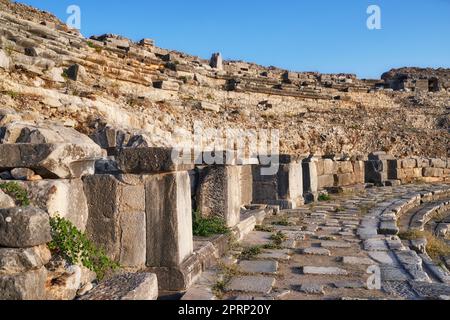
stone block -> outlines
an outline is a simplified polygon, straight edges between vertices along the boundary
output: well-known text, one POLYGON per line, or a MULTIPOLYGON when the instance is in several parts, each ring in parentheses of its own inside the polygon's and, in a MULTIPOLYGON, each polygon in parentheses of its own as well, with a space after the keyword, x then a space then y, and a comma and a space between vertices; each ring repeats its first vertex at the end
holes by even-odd
POLYGON ((10 273, 8 274, 16 273, 20 273, 25 272, 29 270, 34 270, 38 269, 42 267, 50 261, 51 255, 49 250, 46 245, 37 246, 26 248, 0 248, 0 273, 10 273))
POLYGON ((276 279, 271 277, 257 276, 243 276, 241 277, 237 277, 233 278, 227 286, 225 291, 232 292, 246 292, 266 294, 270 293, 275 283, 276 279))
POLYGON ((203 101, 203 102, 200 103, 200 107, 201 109, 210 111, 219 112, 220 110, 220 105, 215 104, 203 101))
POLYGON ((420 168, 425 168, 430 166, 430 160, 425 158, 418 158, 417 161, 417 167, 420 168))
POLYGON ((115 300, 113 301, 122 300, 156 300, 158 297, 158 284, 157 275, 150 273, 127 273, 115 276, 107 280, 96 287, 85 295, 80 298, 80 300, 115 300))
POLYGON ((357 184, 361 184, 365 183, 365 168, 364 161, 354 161, 353 164, 354 176, 356 185, 357 184))
POLYGON ((313 200, 317 199, 318 191, 318 185, 317 164, 316 166, 317 159, 313 158, 309 158, 302 162, 303 178, 303 192, 306 200, 313 200))
POLYGON ((330 188, 334 186, 334 175, 321 175, 323 176, 318 176, 318 189, 321 190, 326 188, 330 188))
POLYGON ((4 154, 9 156, 0 158, 0 170, 19 168, 28 168, 33 170, 42 177, 55 178, 76 178, 95 173, 94 170, 95 159, 103 157, 103 153, 100 147, 87 137, 71 128, 55 125, 47 125, 37 126, 24 123, 15 122, 1 129, 0 140, 4 144, 0 144, 0 154, 4 154))
POLYGON ((320 159, 319 161, 318 159, 317 166, 317 172, 318 176, 320 176, 324 175, 324 160, 326 159, 320 159))
POLYGON ((45 211, 52 217, 59 216, 72 222, 76 227, 82 231, 86 229, 88 214, 87 200, 84 191, 83 183, 81 179, 72 179, 68 180, 49 180, 27 181, 18 181, 17 183, 23 187, 27 192, 32 205, 45 211))
POLYGON ((49 217, 47 213, 39 209, 31 207, 14 207, 16 208, 0 209, 0 246, 16 248, 27 247, 31 247, 45 244, 51 241, 49 217))
POLYGON ((107 254, 115 261, 119 261, 122 266, 131 267, 137 267, 144 266, 146 261, 146 244, 145 199, 144 184, 141 178, 137 176, 127 175, 122 176, 102 175, 88 176, 84 179, 84 183, 89 210, 89 214, 86 231, 94 243, 104 248, 107 254))
POLYGON ((346 186, 354 184, 355 182, 354 174, 352 173, 348 173, 344 174, 338 174, 334 175, 334 178, 335 186, 346 186))
POLYGON ((323 162, 323 174, 326 175, 334 174, 335 173, 334 169, 335 169, 334 161, 331 159, 324 159, 323 162))
POLYGON ((200 171, 200 177, 196 196, 197 208, 203 217, 216 216, 223 218, 229 227, 235 226, 240 220, 240 208, 242 204, 241 197, 240 181, 241 175, 241 167, 235 166, 209 166, 200 171))
MULTIPOLYGON (((177 153, 175 149, 169 148, 147 147, 149 148, 126 148, 118 150, 115 156, 117 161, 118 169, 125 173, 141 174, 148 173, 175 172, 173 171, 188 171, 194 169, 194 162, 190 155, 187 155, 189 162, 189 164, 183 164, 177 161, 178 158, 172 157, 173 153, 177 153)), ((182 152, 179 156, 183 157, 182 152)))
POLYGON ((269 261, 241 261, 238 265, 239 269, 245 273, 253 273, 272 274, 276 274, 278 270, 278 262, 276 261, 271 261, 267 260, 269 261))
POLYGON ((187 258, 193 253, 192 216, 192 210, 190 188, 189 175, 186 171, 166 174, 150 175, 145 177, 145 189, 147 236, 147 259, 146 264, 150 267, 177 267, 187 258))
POLYGON ((401 161, 402 165, 402 168, 407 169, 409 169, 417 167, 417 160, 415 159, 411 158, 409 159, 405 159, 401 161))
POLYGON ((252 166, 250 165, 245 165, 241 167, 240 182, 240 188, 241 194, 240 196, 242 205, 250 205, 253 201, 253 175, 252 166))
POLYGON ((432 167, 428 168, 423 168, 423 176, 426 177, 443 177, 444 173, 444 169, 440 168, 432 167))
POLYGON ((433 168, 446 168, 447 164, 445 160, 439 159, 431 159, 430 162, 430 166, 433 168))
POLYGON ((303 204, 302 167, 300 163, 294 162, 289 164, 280 164, 279 169, 276 175, 261 175, 261 166, 253 166, 253 202, 257 203, 276 204, 281 204, 286 201, 289 202, 293 209, 303 204))
POLYGON ((50 178, 59 178, 64 179, 80 177, 94 173, 95 156, 101 156, 100 150, 88 150, 82 146, 70 144, 2 144, 0 147, 0 153, 9 155, 0 159, 0 170, 10 169, 17 167, 25 167, 30 168, 43 177, 50 178))
POLYGON ((171 91, 179 91, 180 87, 179 83, 174 81, 154 81, 153 84, 154 88, 171 91))
POLYGON ((353 165, 351 161, 335 161, 334 164, 335 167, 334 172, 337 174, 344 174, 353 173, 353 165))
POLYGON ((348 273, 347 271, 340 268, 334 267, 320 267, 308 266, 304 266, 303 269, 303 273, 306 275, 347 275, 348 273))
POLYGON ((47 270, 43 267, 39 269, 15 274, 0 274, 0 300, 45 300, 45 287, 47 279, 47 270))

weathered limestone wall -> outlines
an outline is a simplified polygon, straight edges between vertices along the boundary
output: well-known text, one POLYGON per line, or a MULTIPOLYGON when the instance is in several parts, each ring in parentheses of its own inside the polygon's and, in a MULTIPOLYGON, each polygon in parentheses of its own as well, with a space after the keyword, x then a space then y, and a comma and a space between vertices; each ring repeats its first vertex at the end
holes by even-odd
POLYGON ((341 160, 335 161, 331 159, 319 159, 317 163, 318 185, 318 190, 331 189, 337 187, 349 186, 352 185, 365 183, 365 174, 364 161, 359 161, 341 160))
POLYGON ((398 180, 402 183, 410 183, 416 181, 432 182, 445 181, 450 181, 450 159, 422 158, 411 158, 399 160, 388 160, 388 175, 389 179, 398 180))

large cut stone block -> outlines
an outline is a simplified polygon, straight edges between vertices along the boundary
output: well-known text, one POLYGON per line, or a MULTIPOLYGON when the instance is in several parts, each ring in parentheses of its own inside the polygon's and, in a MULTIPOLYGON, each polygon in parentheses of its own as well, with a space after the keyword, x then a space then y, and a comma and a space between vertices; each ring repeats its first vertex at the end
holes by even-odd
POLYGON ((98 245, 104 248, 107 254, 113 259, 120 262, 121 266, 134 267, 140 267, 145 265, 146 257, 146 234, 145 211, 145 200, 144 183, 140 177, 129 175, 120 176, 104 175, 87 176, 84 181, 89 211, 89 216, 86 230, 91 239, 98 245))
POLYGON ((30 168, 43 177, 48 178, 58 178, 67 179, 80 177, 94 173, 95 158, 101 156, 101 152, 98 146, 90 150, 83 146, 71 144, 0 144, 0 154, 8 156, 0 157, 0 170, 6 170, 19 167, 26 168, 30 168))
POLYGON ((45 300, 45 288, 47 277, 47 270, 43 267, 39 269, 26 272, 11 274, 0 274, 0 300, 45 300))
POLYGON ((241 205, 248 205, 252 203, 253 201, 253 175, 252 166, 250 165, 245 165, 241 167, 240 181, 241 201, 241 205))
POLYGON ((352 173, 347 173, 343 174, 338 174, 334 175, 335 185, 336 186, 347 186, 351 185, 355 183, 354 174, 352 173))
POLYGON ((318 176, 318 189, 321 190, 325 188, 330 188, 334 186, 334 175, 320 175, 322 176, 318 176))
POLYGON ((437 168, 431 167, 429 168, 423 168, 423 176, 426 177, 442 177, 444 173, 444 170, 441 168, 437 168))
POLYGON ((437 159, 431 159, 430 162, 431 167, 436 168, 446 168, 447 163, 446 162, 445 160, 439 159, 435 158, 437 159))
POLYGON ((235 226, 240 220, 241 194, 240 183, 241 167, 235 166, 211 166, 203 169, 200 173, 200 179, 196 197, 197 203, 197 208, 204 217, 217 216, 223 218, 229 227, 235 226))
POLYGON ((355 179, 355 183, 360 184, 366 183, 365 182, 365 168, 364 161, 354 161, 353 164, 354 175, 355 179))
POLYGON ((95 159, 103 157, 103 152, 99 146, 86 136, 70 128, 54 125, 37 126, 24 123, 20 123, 16 122, 0 129, 0 154, 7 155, 0 158, 0 170, 18 168, 30 168, 43 177, 68 179, 69 178, 75 178, 94 173, 94 169, 95 159))
POLYGON ((159 148, 155 147, 153 148, 129 148, 119 149, 116 153, 116 159, 119 170, 125 173, 132 173, 136 174, 170 172, 179 171, 188 171, 194 169, 194 162, 190 155, 187 155, 185 160, 189 162, 188 164, 183 164, 184 161, 179 161, 176 159, 183 159, 183 153, 180 151, 179 158, 173 157, 176 152, 174 149, 168 148, 159 148))
POLYGON ((152 267, 177 267, 188 257, 192 254, 193 250, 192 217, 192 210, 189 175, 186 171, 166 174, 150 175, 145 177, 145 189, 147 236, 147 266, 152 267))
POLYGON ((76 227, 82 231, 85 230, 88 217, 88 213, 87 200, 84 191, 83 183, 81 179, 72 179, 68 180, 49 180, 27 181, 17 181, 27 192, 32 205, 45 211, 52 217, 57 216, 57 215, 71 221, 76 227))
POLYGON ((47 213, 39 209, 31 207, 14 207, 16 208, 0 209, 0 246, 16 248, 37 246, 40 245, 45 244, 51 241, 49 217, 47 213))
POLYGON ((344 174, 353 173, 353 165, 351 161, 336 161, 335 163, 334 161, 335 169, 335 173, 338 174, 344 174))
POLYGON ((295 162, 285 164, 280 164, 277 174, 273 175, 261 175, 261 166, 253 166, 253 202, 258 203, 279 204, 286 208, 286 205, 282 203, 290 202, 288 208, 293 209, 303 204, 303 186, 302 177, 303 175, 301 163, 295 162))
POLYGON ((303 174, 303 189, 306 201, 313 201, 317 199, 318 195, 318 183, 317 166, 316 164, 318 159, 314 158, 309 158, 304 160, 302 164, 303 174))

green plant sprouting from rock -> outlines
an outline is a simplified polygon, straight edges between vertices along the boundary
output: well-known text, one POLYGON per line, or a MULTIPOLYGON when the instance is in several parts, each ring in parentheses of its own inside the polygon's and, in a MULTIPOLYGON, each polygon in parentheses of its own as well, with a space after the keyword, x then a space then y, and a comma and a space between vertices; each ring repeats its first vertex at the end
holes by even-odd
POLYGON ((108 272, 119 268, 119 264, 113 261, 105 254, 104 250, 97 247, 90 241, 84 233, 79 230, 69 221, 63 218, 58 216, 50 218, 50 222, 52 235, 52 241, 49 245, 50 250, 59 254, 71 264, 81 264, 90 270, 96 273, 99 280, 103 279, 108 272))
POLYGON ((8 195, 12 197, 15 201, 17 205, 24 206, 29 206, 30 202, 27 191, 21 186, 16 182, 8 182, 4 183, 0 183, 0 190, 1 190, 8 195))
POLYGON ((226 223, 224 219, 217 217, 210 217, 206 218, 202 217, 199 212, 193 212, 193 232, 194 236, 207 237, 214 235, 221 234, 230 234, 230 229, 226 225, 226 223))

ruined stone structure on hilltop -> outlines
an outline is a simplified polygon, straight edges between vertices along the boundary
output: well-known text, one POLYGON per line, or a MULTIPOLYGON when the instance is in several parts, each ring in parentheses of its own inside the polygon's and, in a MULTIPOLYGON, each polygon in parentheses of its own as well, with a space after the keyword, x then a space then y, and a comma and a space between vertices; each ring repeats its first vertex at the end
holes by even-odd
POLYGON ((155 299, 163 292, 184 292, 184 299, 247 298, 257 299, 310 298, 436 298, 449 296, 448 255, 428 256, 425 237, 402 241, 396 236, 401 232, 427 230, 440 241, 447 241, 450 190, 449 97, 446 70, 392 70, 380 80, 362 80, 351 74, 322 74, 315 72, 295 72, 238 61, 224 61, 217 52, 209 60, 157 47, 151 38, 135 42, 120 36, 108 34, 85 38, 48 13, 4 0, 0 2, 0 299, 155 299), (261 174, 268 164, 263 154, 246 153, 221 164, 211 164, 207 159, 232 153, 240 138, 228 149, 205 150, 189 137, 199 119, 206 129, 277 129, 280 133, 280 149, 274 156, 277 172, 267 175, 261 174), (104 257, 121 265, 106 276, 88 264, 61 254, 55 244, 55 218, 60 217, 86 235, 94 245, 104 249, 104 257), (194 220, 218 217, 226 232, 210 236, 193 236, 194 220), (380 268, 383 288, 367 290, 365 266, 374 264, 380 268), (242 270, 230 278, 218 265, 242 270), (172 154, 181 150, 186 163, 176 163, 172 154))

